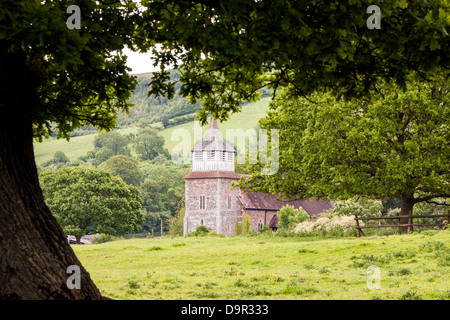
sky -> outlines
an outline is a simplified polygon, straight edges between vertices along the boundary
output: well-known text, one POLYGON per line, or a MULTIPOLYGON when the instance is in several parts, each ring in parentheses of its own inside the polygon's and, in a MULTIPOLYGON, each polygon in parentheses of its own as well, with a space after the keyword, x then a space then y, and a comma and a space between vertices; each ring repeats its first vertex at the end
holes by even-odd
POLYGON ((131 74, 136 74, 140 73, 153 72, 158 70, 157 68, 153 67, 153 62, 151 59, 151 54, 149 53, 139 53, 133 52, 127 48, 122 51, 128 56, 127 61, 127 66, 132 69, 131 74))

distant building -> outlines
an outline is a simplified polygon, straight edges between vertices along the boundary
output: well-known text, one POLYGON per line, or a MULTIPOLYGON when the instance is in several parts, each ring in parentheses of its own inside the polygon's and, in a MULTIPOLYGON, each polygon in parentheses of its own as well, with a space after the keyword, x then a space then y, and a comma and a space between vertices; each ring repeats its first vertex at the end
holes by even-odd
POLYGON ((192 171, 185 177, 185 197, 186 205, 184 223, 184 234, 195 231, 198 226, 203 225, 212 231, 232 236, 237 219, 241 224, 243 215, 247 212, 251 220, 251 230, 256 231, 267 225, 273 229, 277 228, 278 218, 277 213, 284 205, 288 204, 297 208, 302 207, 309 215, 313 216, 333 207, 332 203, 327 201, 317 201, 313 199, 302 201, 287 201, 277 200, 276 196, 261 192, 257 193, 230 187, 233 182, 237 182, 242 175, 235 173, 234 163, 236 152, 234 148, 223 139, 216 120, 212 119, 209 127, 204 138, 196 144, 192 150, 192 171))

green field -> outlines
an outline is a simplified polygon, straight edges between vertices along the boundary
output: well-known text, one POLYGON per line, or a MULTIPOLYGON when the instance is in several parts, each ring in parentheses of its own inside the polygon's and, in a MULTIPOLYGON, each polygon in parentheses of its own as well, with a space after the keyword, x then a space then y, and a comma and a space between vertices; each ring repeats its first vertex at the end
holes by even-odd
MULTIPOLYGON (((70 160, 75 160, 79 157, 85 155, 88 151, 93 150, 93 142, 96 134, 90 134, 71 138, 69 142, 64 139, 60 139, 52 138, 45 140, 41 143, 35 142, 34 144, 36 164, 41 165, 47 161, 52 159, 56 151, 63 151, 70 160)), ((255 103, 249 103, 243 106, 242 112, 231 115, 228 121, 219 124, 223 136, 226 137, 226 129, 241 129, 245 130, 256 127, 259 119, 265 116, 270 99, 271 98, 265 97, 255 103)), ((163 136, 166 142, 165 145, 170 154, 173 147, 179 144, 178 140, 172 141, 172 134, 175 130, 180 129, 187 130, 191 137, 191 144, 194 143, 194 128, 193 123, 187 123, 161 130, 159 133, 163 136)), ((116 130, 122 134, 136 133, 138 129, 137 127, 129 127, 116 130)), ((206 127, 203 127, 203 135, 206 131, 206 127)))
POLYGON ((429 231, 420 234, 381 236, 364 238, 314 239, 271 236, 223 237, 187 237, 120 240, 101 244, 85 245, 73 245, 74 250, 104 296, 116 299, 184 299, 188 300, 203 299, 245 300, 254 299, 376 299, 394 300, 415 299, 450 299, 450 279, 448 275, 450 263, 450 231, 429 231), (368 268, 371 264, 380 267, 380 289, 373 288, 377 282, 368 285, 368 268))
MULTIPOLYGON (((79 157, 85 155, 89 151, 94 149, 93 142, 96 134, 90 134, 86 135, 73 137, 68 141, 64 139, 57 139, 52 137, 46 140, 41 143, 37 142, 34 143, 35 159, 37 164, 41 165, 45 162, 52 159, 56 151, 60 151, 64 152, 71 161, 75 160, 79 157)), ((134 127, 129 127, 131 128, 120 129, 116 130, 122 134, 136 133, 138 128, 134 127)))

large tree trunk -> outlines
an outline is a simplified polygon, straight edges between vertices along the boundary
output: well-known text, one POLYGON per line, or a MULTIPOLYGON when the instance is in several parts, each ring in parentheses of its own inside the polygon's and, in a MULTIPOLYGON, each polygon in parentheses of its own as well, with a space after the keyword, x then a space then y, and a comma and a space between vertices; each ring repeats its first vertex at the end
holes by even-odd
MULTIPOLYGON (((403 216, 408 216, 412 215, 413 208, 414 204, 414 194, 411 192, 405 192, 401 197, 401 210, 400 215, 403 216)), ((399 219, 399 224, 408 224, 413 222, 411 221, 410 223, 410 218, 403 218, 399 219)), ((408 227, 401 227, 400 230, 405 232, 414 230, 412 226, 408 230, 408 227)))
POLYGON ((101 295, 69 245, 61 228, 45 204, 38 178, 33 149, 32 121, 33 105, 36 101, 33 97, 34 84, 30 78, 30 74, 19 57, 7 54, 0 48, 0 244, 0 299, 100 299, 101 295), (73 272, 67 273, 67 268, 73 264, 80 268, 81 289, 69 289, 66 282, 73 272))

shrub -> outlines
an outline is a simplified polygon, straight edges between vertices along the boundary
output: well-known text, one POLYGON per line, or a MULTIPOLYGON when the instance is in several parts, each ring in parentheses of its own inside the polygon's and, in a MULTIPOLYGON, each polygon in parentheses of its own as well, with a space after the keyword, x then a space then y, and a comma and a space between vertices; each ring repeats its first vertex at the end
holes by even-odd
POLYGON ((241 233, 242 235, 246 235, 250 233, 251 221, 251 220, 247 213, 245 213, 242 220, 241 231, 241 233))
POLYGON ((294 228, 299 223, 305 221, 309 219, 309 215, 306 212, 306 211, 301 208, 296 209, 292 206, 286 205, 281 208, 278 215, 279 217, 278 228, 286 230, 290 230, 294 228))
POLYGON ((312 286, 307 286, 299 284, 293 281, 291 281, 284 289, 280 291, 280 294, 291 295, 302 295, 312 293, 316 293, 320 291, 316 288, 312 286))
POLYGON ((65 153, 61 151, 56 151, 54 155, 52 161, 53 164, 64 163, 66 163, 65 164, 69 162, 69 158, 65 155, 65 153))
POLYGON ((91 243, 96 244, 104 243, 106 242, 113 241, 117 239, 115 236, 106 234, 95 235, 91 240, 91 243))
POLYGON ((155 246, 151 247, 145 250, 146 251, 156 251, 163 250, 163 248, 159 246, 155 246))
POLYGON ((358 256, 351 256, 352 264, 350 267, 357 268, 366 268, 374 264, 382 266, 385 265, 389 264, 392 260, 391 256, 390 254, 380 255, 367 254, 363 254, 358 256))
POLYGON ((335 201, 335 207, 333 213, 339 216, 352 216, 357 215, 360 217, 377 217, 381 216, 381 211, 383 210, 383 206, 381 201, 362 198, 356 199, 350 199, 342 201, 335 201))
POLYGON ((195 232, 193 232, 189 233, 189 235, 194 236, 202 236, 207 235, 210 231, 206 226, 202 225, 201 225, 197 227, 195 232))
POLYGON ((183 206, 178 212, 176 216, 170 218, 169 223, 169 234, 172 236, 182 236, 183 234, 183 228, 185 212, 185 208, 183 206))
POLYGON ((133 280, 129 280, 128 283, 129 288, 132 289, 138 289, 140 288, 140 284, 137 281, 133 280))
POLYGON ((242 219, 242 222, 240 226, 237 218, 234 230, 234 235, 248 235, 250 234, 251 224, 251 220, 247 213, 245 213, 242 219))
POLYGON ((418 294, 417 293, 417 288, 413 288, 405 292, 399 299, 400 300, 422 300, 422 297, 418 294))
POLYGON ((240 235, 241 233, 241 226, 238 221, 238 219, 236 219, 236 221, 234 231, 234 235, 240 235))
POLYGON ((401 268, 395 273, 400 276, 412 274, 412 271, 408 268, 402 267, 404 268, 401 268))
POLYGON ((202 225, 201 225, 197 227, 195 232, 188 233, 187 236, 213 236, 224 237, 224 235, 219 233, 213 232, 210 231, 206 226, 202 225))
MULTIPOLYGON (((324 236, 352 236, 356 235, 356 228, 355 230, 356 222, 353 216, 335 216, 330 218, 328 217, 321 217, 314 221, 305 221, 300 223, 295 227, 294 231, 298 233, 303 233, 303 235, 316 235, 320 234, 324 236), (324 231, 322 232, 314 232, 316 231, 324 231)), ((359 225, 364 225, 361 221, 359 225)))

